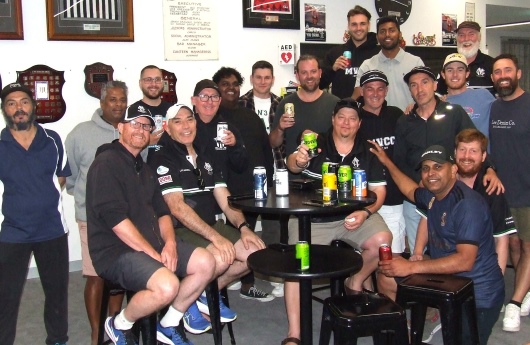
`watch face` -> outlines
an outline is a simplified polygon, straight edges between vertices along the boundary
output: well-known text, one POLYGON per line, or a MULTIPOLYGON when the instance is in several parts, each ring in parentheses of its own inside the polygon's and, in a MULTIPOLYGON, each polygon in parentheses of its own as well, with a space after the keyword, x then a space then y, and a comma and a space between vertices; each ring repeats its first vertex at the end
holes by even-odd
POLYGON ((411 12, 412 6, 412 0, 375 0, 375 6, 379 17, 388 16, 395 16, 400 24, 404 23, 408 18, 411 12))

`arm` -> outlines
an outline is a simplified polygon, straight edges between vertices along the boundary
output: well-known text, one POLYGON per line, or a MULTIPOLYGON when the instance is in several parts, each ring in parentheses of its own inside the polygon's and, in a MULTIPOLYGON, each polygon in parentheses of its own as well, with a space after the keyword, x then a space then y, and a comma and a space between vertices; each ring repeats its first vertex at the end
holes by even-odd
POLYGON ((80 162, 78 160, 76 152, 76 146, 73 137, 75 135, 73 130, 67 137, 65 141, 65 145, 67 156, 71 172, 71 175, 66 178, 66 189, 68 194, 73 195, 76 180, 79 173, 80 162))
POLYGON ((307 168, 309 164, 311 159, 308 155, 308 148, 305 144, 301 144, 296 152, 289 155, 287 159, 287 167, 291 172, 296 174, 300 173, 307 168))
POLYGON ((270 144, 272 148, 276 148, 280 146, 283 142, 284 137, 285 133, 284 134, 285 130, 291 127, 295 124, 295 119, 290 117, 290 115, 284 113, 280 117, 276 127, 270 132, 269 137, 270 144))
POLYGON ((161 261, 171 272, 175 272, 177 267, 177 246, 175 237, 175 233, 173 228, 173 224, 170 216, 166 215, 159 218, 158 222, 162 239, 164 240, 165 244, 160 255, 161 257, 161 261))
POLYGON ((248 154, 243 141, 242 137, 240 133, 236 128, 232 127, 232 131, 226 131, 227 133, 226 137, 223 139, 223 143, 230 142, 230 145, 227 145, 227 151, 228 163, 233 170, 238 173, 245 171, 249 163, 248 154))
POLYGON ((508 260, 509 236, 509 235, 502 235, 504 236, 496 237, 494 238, 495 242, 495 248, 498 258, 498 262, 501 269, 502 274, 504 275, 506 267, 508 260))
POLYGON ((427 219, 421 216, 418 226, 416 240, 413 254, 409 260, 412 261, 416 261, 423 260, 423 254, 428 241, 428 234, 427 219))
POLYGON ((120 239, 122 241, 134 250, 143 252, 150 256, 157 261, 162 262, 159 254, 147 241, 140 233, 133 223, 127 218, 111 228, 120 239))
POLYGON ((66 177, 58 177, 58 181, 61 188, 63 188, 65 185, 66 181, 66 177))

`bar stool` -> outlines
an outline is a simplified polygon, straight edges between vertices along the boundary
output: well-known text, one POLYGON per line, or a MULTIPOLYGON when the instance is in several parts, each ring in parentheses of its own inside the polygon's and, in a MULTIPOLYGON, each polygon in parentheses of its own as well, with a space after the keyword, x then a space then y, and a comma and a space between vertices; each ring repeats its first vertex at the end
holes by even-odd
MULTIPOLYGON (((219 299, 219 295, 218 284, 217 279, 215 279, 207 285, 205 289, 209 312, 210 310, 210 319, 212 327, 212 332, 214 340, 214 345, 222 345, 222 327, 220 320, 219 299)), ((230 336, 231 344, 235 345, 236 343, 233 331, 232 323, 227 323, 228 332, 230 336)), ((224 300, 225 305, 229 308, 229 302, 228 298, 227 289, 223 288, 221 291, 221 295, 224 300)))
POLYGON ((376 293, 358 292, 347 289, 348 296, 334 296, 327 298, 324 302, 319 345, 328 345, 333 331, 335 344, 347 345, 356 345, 358 337, 373 336, 374 345, 388 345, 393 344, 397 345, 408 344, 407 325, 405 312, 400 306, 384 295, 376 293))
POLYGON ((473 343, 478 345, 479 341, 473 283, 471 279, 454 275, 436 274, 413 274, 398 284, 396 302, 404 308, 411 306, 411 344, 422 344, 422 339, 427 306, 439 308, 441 318, 442 332, 444 344, 457 345, 462 344, 462 321, 463 310, 467 311, 469 326, 473 343))

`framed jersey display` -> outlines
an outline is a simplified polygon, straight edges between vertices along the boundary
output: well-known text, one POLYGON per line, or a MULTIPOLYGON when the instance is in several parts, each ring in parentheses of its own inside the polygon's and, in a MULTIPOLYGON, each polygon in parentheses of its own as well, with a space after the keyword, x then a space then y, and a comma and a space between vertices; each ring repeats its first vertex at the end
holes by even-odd
POLYGON ((20 40, 24 38, 23 32, 21 0, 0 0, 0 39, 20 40))
POLYGON ((243 27, 250 28, 290 29, 299 30, 300 28, 300 1, 298 0, 243 0, 243 27))
POLYGON ((399 23, 402 24, 409 18, 411 12, 412 6, 412 0, 375 0, 375 6, 379 17, 388 16, 393 16, 397 17, 399 23))

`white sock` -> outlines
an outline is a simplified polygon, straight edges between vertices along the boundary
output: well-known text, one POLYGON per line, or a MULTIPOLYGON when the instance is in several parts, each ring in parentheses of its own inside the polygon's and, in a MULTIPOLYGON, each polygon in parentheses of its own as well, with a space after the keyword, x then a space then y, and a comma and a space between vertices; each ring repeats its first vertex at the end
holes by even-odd
POLYGON ((114 326, 116 329, 123 330, 127 330, 131 329, 134 324, 134 322, 129 322, 131 321, 127 320, 124 314, 124 309, 115 317, 114 322, 114 326))
POLYGON ((179 311, 172 306, 169 306, 167 313, 164 316, 160 321, 160 325, 163 327, 175 327, 179 325, 180 321, 182 318, 184 313, 179 311))

